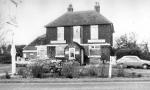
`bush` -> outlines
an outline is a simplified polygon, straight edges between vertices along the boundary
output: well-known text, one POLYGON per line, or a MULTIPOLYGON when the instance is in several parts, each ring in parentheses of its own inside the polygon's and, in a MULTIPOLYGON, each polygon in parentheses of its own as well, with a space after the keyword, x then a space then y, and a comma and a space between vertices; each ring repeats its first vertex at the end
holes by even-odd
POLYGON ((91 65, 86 65, 88 66, 85 66, 81 69, 80 74, 80 76, 97 76, 98 74, 98 70, 95 66, 91 65))
POLYGON ((117 76, 118 77, 125 77, 125 75, 124 68, 122 67, 118 67, 117 76))
POLYGON ((116 59, 118 59, 126 55, 131 55, 140 56, 141 51, 138 49, 121 49, 117 51, 116 52, 116 59))
POLYGON ((109 69, 109 64, 103 64, 98 67, 100 69, 99 72, 99 77, 106 78, 104 77, 108 77, 109 69))
POLYGON ((1 76, 1 79, 10 79, 11 78, 9 73, 8 73, 6 70, 5 75, 1 76))
POLYGON ((42 78, 42 73, 43 75, 44 70, 42 66, 36 63, 37 64, 28 65, 27 67, 21 68, 18 70, 18 75, 20 75, 24 78, 30 78, 28 77, 38 78, 42 78))
POLYGON ((103 64, 97 66, 95 65, 88 65, 83 67, 80 72, 80 76, 87 76, 94 77, 92 76, 97 77, 108 77, 108 65, 107 64, 101 65, 103 64))
POLYGON ((80 63, 79 63, 75 61, 69 61, 71 62, 67 62, 63 64, 61 72, 61 75, 66 77, 67 78, 75 78, 79 77, 79 69, 80 63))
POLYGON ((38 60, 36 61, 35 62, 28 65, 24 68, 20 68, 18 71, 19 76, 20 75, 22 75, 23 78, 31 77, 36 78, 44 78, 46 74, 46 78, 47 77, 49 77, 47 75, 51 75, 47 73, 57 73, 59 65, 56 63, 52 63, 51 60, 38 60))
POLYGON ((24 78, 33 77, 31 73, 31 70, 30 69, 26 67, 23 67, 18 70, 18 75, 21 75, 23 79, 24 78))
POLYGON ((9 54, 0 54, 0 63, 7 64, 11 63, 11 55, 9 54))
POLYGON ((34 78, 42 78, 42 74, 44 73, 44 69, 42 65, 38 64, 34 64, 34 65, 29 68, 31 68, 31 72, 34 78))

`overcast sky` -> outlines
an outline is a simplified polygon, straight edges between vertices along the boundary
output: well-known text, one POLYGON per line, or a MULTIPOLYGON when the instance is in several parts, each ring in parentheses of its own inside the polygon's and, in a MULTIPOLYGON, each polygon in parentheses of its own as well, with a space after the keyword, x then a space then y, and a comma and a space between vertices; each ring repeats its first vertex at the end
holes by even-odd
MULTIPOLYGON (((132 32, 136 33, 136 34, 138 41, 146 41, 150 42, 150 0, 24 0, 19 5, 17 9, 17 16, 18 28, 16 32, 15 30, 15 40, 17 44, 28 44, 38 36, 44 34, 46 30, 45 31, 44 25, 45 25, 52 21, 66 12, 67 12, 67 8, 70 3, 73 5, 74 11, 94 10, 94 6, 96 1, 100 2, 100 13, 114 23, 115 32, 113 37, 117 37, 125 33, 129 33, 132 32)), ((12 7, 14 8, 13 4, 11 4, 7 2, 5 2, 9 0, 0 0, 1 7, 3 7, 0 12, 7 13, 11 14, 8 12, 15 13, 15 9, 11 9, 12 7)))

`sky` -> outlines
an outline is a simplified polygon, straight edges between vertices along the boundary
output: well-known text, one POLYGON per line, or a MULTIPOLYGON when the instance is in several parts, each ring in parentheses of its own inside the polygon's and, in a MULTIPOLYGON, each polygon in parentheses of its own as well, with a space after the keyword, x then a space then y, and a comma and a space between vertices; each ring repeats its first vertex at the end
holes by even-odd
MULTIPOLYGON (((144 41, 150 43, 150 26, 149 28, 150 22, 150 0, 23 0, 18 6, 16 10, 16 7, 9 1, 11 0, 0 0, 0 14, 3 18, 5 22, 6 21, 11 17, 17 15, 16 19, 18 24, 17 29, 15 29, 15 40, 16 44, 28 44, 32 41, 37 37, 47 32, 44 26, 50 22, 51 22, 66 12, 67 12, 67 8, 70 3, 73 5, 74 11, 79 11, 94 10, 95 1, 100 3, 100 13, 113 22, 115 31, 114 35, 114 39, 115 39, 121 35, 128 33, 134 32, 139 43, 144 41)), ((5 23, 5 29, 12 28, 14 28, 13 25, 7 25, 5 23)), ((11 34, 9 33, 7 39, 8 37, 11 41, 11 34)))

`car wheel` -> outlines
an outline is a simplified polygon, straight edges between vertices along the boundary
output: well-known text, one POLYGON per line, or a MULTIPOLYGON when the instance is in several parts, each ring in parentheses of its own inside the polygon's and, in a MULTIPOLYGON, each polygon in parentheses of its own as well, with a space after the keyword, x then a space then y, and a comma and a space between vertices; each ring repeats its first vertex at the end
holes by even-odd
POLYGON ((141 67, 143 67, 143 69, 147 69, 148 67, 149 66, 145 64, 141 67))

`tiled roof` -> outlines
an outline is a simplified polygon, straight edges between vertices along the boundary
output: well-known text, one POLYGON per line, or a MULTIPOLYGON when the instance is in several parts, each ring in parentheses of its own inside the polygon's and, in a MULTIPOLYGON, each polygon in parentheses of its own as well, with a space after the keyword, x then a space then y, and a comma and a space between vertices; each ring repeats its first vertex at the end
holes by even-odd
POLYGON ((103 24, 111 24, 112 22, 110 21, 101 14, 93 10, 94 11, 83 11, 71 12, 67 12, 52 22, 46 25, 46 27, 52 27, 65 26, 69 26, 84 25, 88 25, 103 24))
POLYGON ((23 48, 25 49, 22 50, 36 50, 38 49, 34 46, 31 46, 29 45, 23 48))
POLYGON ((45 45, 46 43, 46 34, 44 34, 38 37, 29 44, 29 45, 33 46, 40 45, 45 45))

